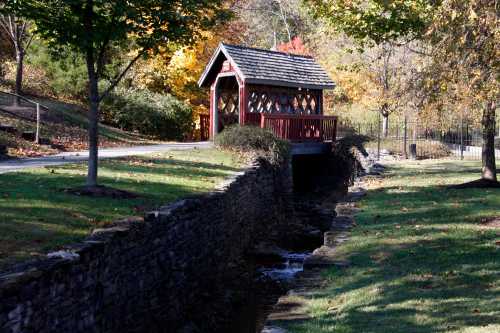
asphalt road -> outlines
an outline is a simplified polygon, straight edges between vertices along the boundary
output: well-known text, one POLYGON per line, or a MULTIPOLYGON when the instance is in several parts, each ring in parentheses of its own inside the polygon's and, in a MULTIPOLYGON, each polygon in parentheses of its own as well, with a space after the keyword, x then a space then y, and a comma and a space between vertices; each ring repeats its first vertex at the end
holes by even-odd
MULTIPOLYGON (((55 155, 41 157, 31 158, 13 159, 4 161, 0 161, 0 174, 5 173, 12 172, 28 168, 33 168, 50 166, 54 166, 71 163, 84 162, 88 160, 88 151, 81 151, 79 152, 66 152, 55 155)), ((193 143, 178 143, 140 146, 112 148, 100 149, 99 152, 99 159, 113 158, 149 154, 174 150, 187 150, 195 148, 202 149, 210 148, 214 145, 210 142, 197 142, 193 143)))

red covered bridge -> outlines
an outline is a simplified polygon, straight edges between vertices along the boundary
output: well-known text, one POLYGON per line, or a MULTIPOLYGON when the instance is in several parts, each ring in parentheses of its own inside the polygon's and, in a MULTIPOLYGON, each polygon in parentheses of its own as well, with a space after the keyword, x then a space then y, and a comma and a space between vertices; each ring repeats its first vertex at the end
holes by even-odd
POLYGON ((335 85, 328 75, 311 57, 225 44, 220 44, 211 59, 199 81, 200 87, 210 87, 210 115, 201 115, 201 125, 202 139, 207 140, 212 138, 226 126, 237 123, 241 125, 255 125, 271 129, 278 137, 295 142, 323 142, 334 141, 336 137, 337 117, 323 115, 323 89, 333 89, 335 85))

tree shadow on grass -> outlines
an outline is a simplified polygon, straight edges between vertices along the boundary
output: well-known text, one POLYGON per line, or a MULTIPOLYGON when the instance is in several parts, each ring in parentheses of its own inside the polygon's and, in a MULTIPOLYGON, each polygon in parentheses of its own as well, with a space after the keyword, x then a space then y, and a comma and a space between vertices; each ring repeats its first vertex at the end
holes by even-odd
POLYGON ((430 175, 428 176, 437 175, 441 175, 446 174, 447 176, 471 174, 477 173, 478 177, 481 173, 481 168, 476 165, 462 165, 459 167, 457 167, 456 163, 450 162, 439 162, 441 163, 436 163, 431 166, 427 165, 422 165, 422 169, 418 171, 413 170, 415 169, 408 170, 406 167, 398 165, 391 165, 389 172, 392 173, 397 173, 398 176, 403 177, 415 176, 430 175))
POLYGON ((327 287, 312 293, 309 297, 315 301, 332 302, 331 310, 323 309, 311 320, 299 322, 292 321, 280 323, 294 333, 359 332, 375 333, 398 332, 447 332, 472 327, 479 328, 488 325, 500 328, 500 290, 499 286, 500 266, 500 254, 496 244, 500 230, 482 228, 480 222, 482 217, 499 214, 500 192, 496 190, 449 191, 443 186, 426 187, 405 187, 406 193, 390 193, 397 187, 391 187, 369 192, 357 220, 359 225, 353 232, 352 238, 345 246, 344 251, 351 265, 345 269, 333 268, 324 273, 329 282, 327 287))
POLYGON ((131 163, 124 163, 124 161, 107 161, 103 163, 103 167, 111 171, 152 174, 165 175, 179 177, 188 177, 190 178, 194 176, 207 177, 223 177, 235 172, 241 171, 241 168, 238 168, 225 165, 202 162, 196 162, 171 159, 159 159, 135 158, 129 162, 131 163), (134 160, 138 164, 134 165, 134 160))
POLYGON ((131 167, 117 163, 104 163, 99 178, 100 182, 105 185, 137 193, 140 197, 129 199, 95 198, 73 195, 62 191, 67 188, 81 186, 85 180, 82 165, 71 165, 51 168, 54 172, 42 169, 35 172, 23 172, 0 175, 0 264, 15 252, 18 258, 20 252, 29 257, 29 253, 55 248, 60 245, 83 239, 91 229, 112 221, 130 216, 143 216, 144 212, 179 199, 208 191, 213 184, 223 179, 232 168, 204 163, 191 163, 183 161, 169 161, 157 169, 159 165, 131 167), (157 176, 166 173, 174 177, 174 181, 157 176), (117 172, 127 172, 128 176, 116 177, 117 172), (172 165, 183 169, 172 173, 172 165), (15 244, 20 245, 18 251, 15 244))

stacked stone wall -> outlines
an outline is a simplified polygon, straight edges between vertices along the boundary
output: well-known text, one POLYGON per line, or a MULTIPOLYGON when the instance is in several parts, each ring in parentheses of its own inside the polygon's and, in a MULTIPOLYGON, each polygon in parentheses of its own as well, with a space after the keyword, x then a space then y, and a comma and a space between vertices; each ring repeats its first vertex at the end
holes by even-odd
POLYGON ((234 287, 251 279, 247 271, 238 268, 244 261, 245 256, 258 242, 275 240, 283 236, 292 215, 290 197, 292 188, 290 166, 288 162, 276 168, 261 159, 230 179, 214 192, 178 201, 146 215, 144 220, 129 220, 117 222, 107 228, 94 231, 85 241, 50 255, 45 259, 24 264, 0 275, 0 332, 175 332, 209 332, 217 327, 216 311, 229 313, 229 309, 223 309, 238 297, 229 293, 242 288, 234 287))

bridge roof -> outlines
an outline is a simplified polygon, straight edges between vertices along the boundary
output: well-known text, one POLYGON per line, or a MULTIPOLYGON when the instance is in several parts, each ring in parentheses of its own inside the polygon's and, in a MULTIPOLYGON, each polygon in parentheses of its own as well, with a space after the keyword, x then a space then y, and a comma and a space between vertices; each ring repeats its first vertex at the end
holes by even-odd
POLYGON ((252 84, 279 86, 313 89, 333 89, 335 84, 326 72, 312 57, 254 48, 232 45, 221 43, 215 52, 198 82, 199 86, 203 87, 207 87, 211 85, 221 70, 224 61, 229 60, 234 67, 238 75, 245 83, 252 84))

